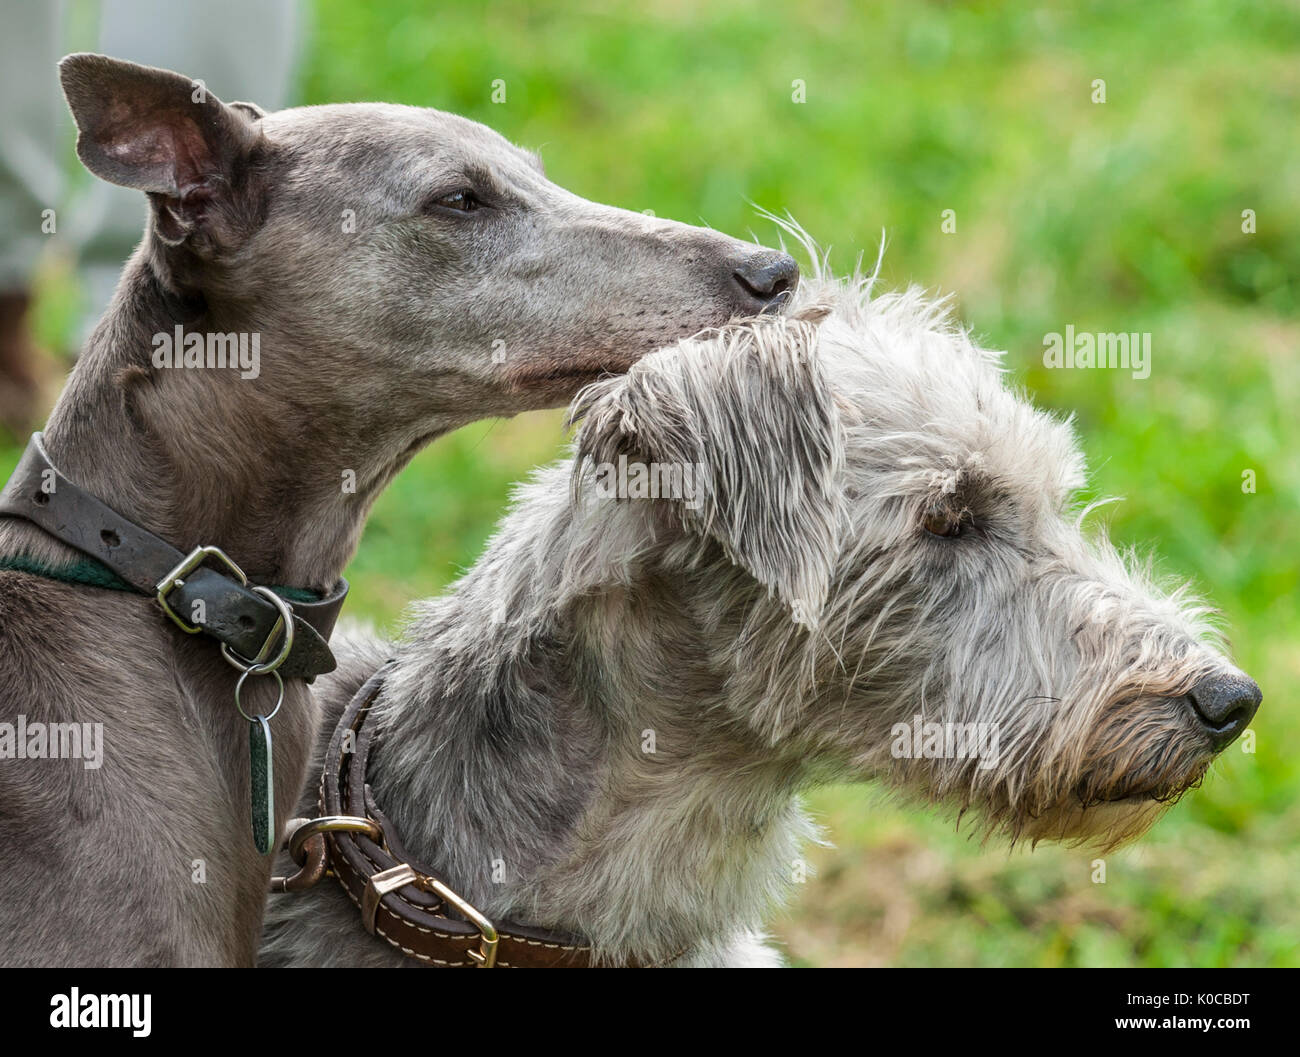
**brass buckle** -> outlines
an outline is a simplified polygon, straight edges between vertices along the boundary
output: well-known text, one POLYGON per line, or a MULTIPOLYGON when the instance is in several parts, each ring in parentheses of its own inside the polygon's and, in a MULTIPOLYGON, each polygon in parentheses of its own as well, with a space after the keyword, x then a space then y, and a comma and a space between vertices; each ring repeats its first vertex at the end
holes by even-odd
POLYGON ((245 573, 219 548, 214 546, 198 546, 192 551, 156 584, 156 598, 166 615, 188 634, 197 634, 202 630, 201 626, 188 624, 172 609, 167 600, 171 592, 184 583, 183 578, 201 565, 210 557, 218 559, 230 569, 244 586, 249 585, 245 573))
POLYGON ((478 928, 480 935, 480 950, 467 952, 470 959, 475 962, 477 968, 491 968, 495 966, 499 937, 494 924, 469 903, 443 883, 432 877, 417 875, 416 882, 417 886, 431 892, 450 904, 478 928))
POLYGON ((475 925, 480 935, 479 950, 466 952, 478 968, 491 968, 495 966, 499 936, 493 923, 459 895, 437 879, 420 874, 407 864, 400 864, 391 868, 372 875, 367 882, 362 901, 362 918, 368 932, 374 936, 379 905, 384 895, 410 884, 436 895, 454 908, 475 925))

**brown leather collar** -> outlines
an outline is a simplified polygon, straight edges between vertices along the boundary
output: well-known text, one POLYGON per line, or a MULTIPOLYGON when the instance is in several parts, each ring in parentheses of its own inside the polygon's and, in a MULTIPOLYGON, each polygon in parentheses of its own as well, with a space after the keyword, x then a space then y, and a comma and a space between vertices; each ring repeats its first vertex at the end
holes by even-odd
MULTIPOLYGON (((591 946, 578 937, 511 923, 493 924, 407 854, 396 831, 377 806, 366 780, 367 764, 377 737, 375 725, 366 723, 371 707, 381 692, 387 664, 362 685, 345 710, 333 734, 323 770, 319 806, 322 816, 350 816, 373 821, 379 841, 361 832, 326 832, 330 870, 361 912, 366 929, 406 955, 434 967, 593 967, 591 946)), ((629 961, 623 965, 644 968, 647 963, 629 961)))

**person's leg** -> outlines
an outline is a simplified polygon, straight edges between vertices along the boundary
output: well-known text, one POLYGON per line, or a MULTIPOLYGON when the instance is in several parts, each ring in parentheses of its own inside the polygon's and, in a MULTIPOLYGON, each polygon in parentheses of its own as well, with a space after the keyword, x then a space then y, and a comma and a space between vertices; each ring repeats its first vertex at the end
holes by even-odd
MULTIPOLYGON (((195 79, 223 101, 247 100, 273 111, 286 105, 292 85, 303 18, 298 0, 224 0, 219 5, 197 0, 102 0, 99 48, 106 55, 173 70, 195 79)), ((81 245, 82 273, 88 292, 86 335, 103 313, 116 286, 121 266, 141 237, 146 216, 139 193, 97 181, 79 208, 77 229, 87 234, 81 245)))
POLYGON ((35 357, 28 326, 32 278, 38 258, 61 221, 57 212, 63 185, 60 149, 61 108, 56 69, 60 48, 61 3, 8 3, 5 8, 6 32, 0 36, 0 421, 16 434, 26 433, 38 411, 35 357))

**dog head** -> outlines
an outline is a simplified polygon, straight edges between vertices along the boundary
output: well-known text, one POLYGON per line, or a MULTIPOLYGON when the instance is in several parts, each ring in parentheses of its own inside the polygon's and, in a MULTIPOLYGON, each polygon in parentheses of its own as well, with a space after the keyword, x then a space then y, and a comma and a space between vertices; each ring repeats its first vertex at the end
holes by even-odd
POLYGON ((1208 612, 1182 590, 1166 591, 1098 534, 1086 531, 1073 499, 1084 482, 1084 462, 1070 425, 1038 410, 1003 381, 997 355, 978 348, 917 291, 869 299, 866 283, 806 282, 788 317, 725 329, 653 355, 582 396, 576 488, 587 504, 605 499, 600 468, 636 464, 690 470, 697 494, 625 503, 645 582, 672 582, 706 646, 726 713, 820 777, 880 777, 922 798, 975 812, 1014 839, 1086 839, 1109 845, 1142 832, 1165 805, 1199 782, 1212 760, 1248 724, 1261 698, 1256 684, 1230 664, 1206 623, 1208 612), (806 319, 832 310, 818 326, 806 319))
POLYGON ((260 331, 267 379, 285 376, 302 391, 305 371, 317 390, 337 378, 335 397, 414 418, 437 416, 442 425, 565 403, 584 384, 606 373, 623 371, 643 353, 737 315, 778 310, 797 284, 798 270, 791 257, 706 230, 588 202, 549 182, 537 157, 473 121, 417 107, 365 104, 308 107, 267 114, 251 103, 224 104, 197 82, 172 72, 80 53, 61 62, 62 85, 79 130, 78 155, 93 174, 147 193, 151 209, 145 251, 164 288, 202 302, 215 329, 260 331))

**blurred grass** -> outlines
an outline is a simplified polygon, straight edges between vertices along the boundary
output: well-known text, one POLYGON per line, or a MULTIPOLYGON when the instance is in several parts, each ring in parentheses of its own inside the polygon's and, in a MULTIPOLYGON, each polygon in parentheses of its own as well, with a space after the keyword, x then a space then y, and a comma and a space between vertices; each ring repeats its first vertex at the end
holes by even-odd
MULTIPOLYGON (((1037 12, 995 3, 862 5, 818 0, 779 12, 759 3, 590 3, 560 14, 517 1, 500 3, 320 0, 301 84, 303 102, 379 99, 456 110, 544 153, 549 176, 583 196, 773 242, 777 236, 748 203, 791 213, 834 252, 840 269, 888 235, 884 279, 954 292, 959 310, 985 343, 1010 350, 1007 365, 1042 405, 1075 412, 1099 494, 1127 496, 1108 516, 1115 538, 1158 553, 1163 570, 1192 578, 1222 609, 1240 662, 1265 688, 1255 754, 1230 749, 1205 787, 1186 798, 1141 844, 1108 857, 1106 884, 1093 884, 1092 852, 1041 846, 1033 855, 970 842, 947 822, 893 803, 869 787, 825 789, 809 799, 836 846, 811 852, 818 871, 776 926, 797 964, 1022 965, 1300 965, 1300 776, 1300 719, 1293 687, 1300 672, 1300 427, 1300 160, 1294 128, 1300 93, 1300 11, 1294 4, 1194 1, 1176 6, 1105 2, 1037 12), (1150 380, 1115 371, 1047 371, 1042 365, 1042 336, 1072 322, 1079 331, 1151 331, 1154 351, 1150 380), (1241 210, 1255 210, 1258 233, 1242 234, 1241 210), (1256 471, 1258 494, 1241 492, 1243 470, 1256 471), (496 78, 506 81, 507 102, 489 102, 496 78), (956 234, 939 229, 946 209, 956 210, 956 234), (806 104, 791 102, 793 80, 806 83, 806 104), (1106 103, 1090 101, 1097 78, 1106 80, 1106 103)), ((515 482, 562 447, 558 412, 468 427, 419 456, 378 504, 349 575, 355 585, 351 611, 391 628, 406 601, 438 591, 475 558, 515 482)), ((38 324, 47 343, 67 342, 75 296, 57 266, 48 272, 38 324)))

